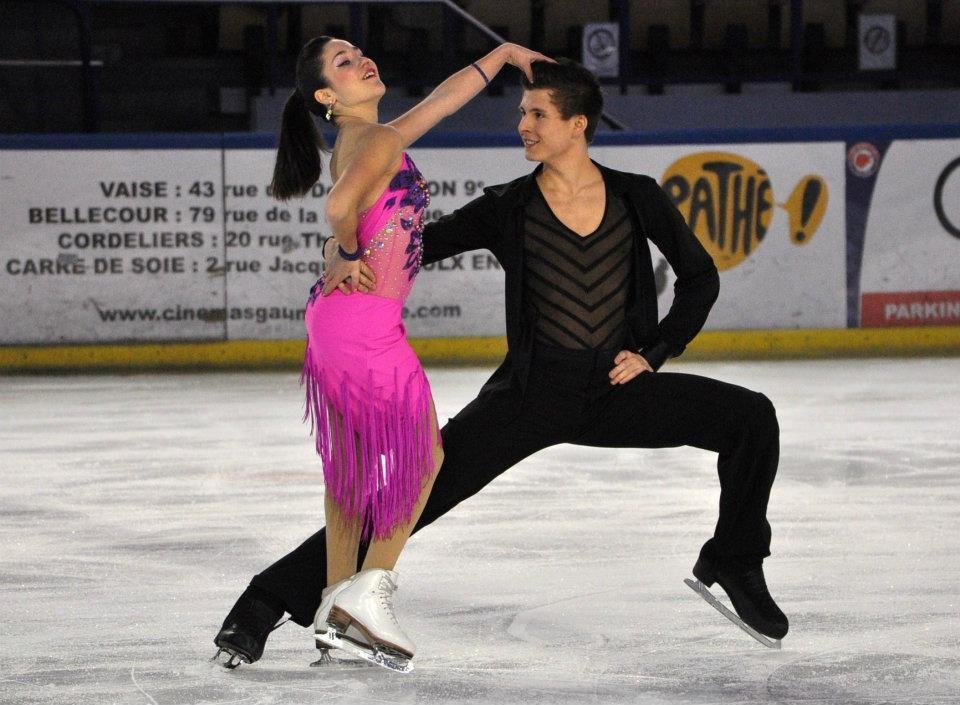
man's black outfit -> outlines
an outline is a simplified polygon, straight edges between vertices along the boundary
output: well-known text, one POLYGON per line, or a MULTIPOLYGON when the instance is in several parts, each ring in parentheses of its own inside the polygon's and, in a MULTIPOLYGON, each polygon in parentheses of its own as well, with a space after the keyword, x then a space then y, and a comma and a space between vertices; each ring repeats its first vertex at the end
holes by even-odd
MULTIPOLYGON (((523 459, 548 446, 564 443, 598 447, 655 448, 689 445, 717 452, 721 492, 719 518, 714 535, 701 550, 700 562, 705 565, 757 565, 769 554, 770 528, 766 520, 767 502, 778 464, 779 432, 774 408, 766 396, 727 383, 688 374, 643 372, 625 385, 611 385, 608 376, 619 348, 574 350, 546 346, 537 340, 536 311, 523 303, 529 285, 524 280, 525 209, 539 193, 535 179, 542 166, 532 174, 503 185, 487 188, 484 195, 425 228, 423 262, 430 263, 468 250, 488 249, 497 257, 505 273, 508 355, 474 399, 442 428, 445 459, 415 532, 425 527, 523 459)), ((633 225, 632 266, 623 327, 622 349, 639 350, 655 370, 669 357, 679 355, 702 327, 719 292, 719 278, 714 263, 660 187, 649 177, 619 172, 599 166, 609 198, 620 198, 633 225), (657 296, 648 242, 654 243, 676 273, 675 296, 668 314, 658 322, 657 296)), ((323 529, 253 579, 248 593, 269 597, 275 606, 282 606, 299 625, 311 625, 325 582, 325 535, 323 529)))

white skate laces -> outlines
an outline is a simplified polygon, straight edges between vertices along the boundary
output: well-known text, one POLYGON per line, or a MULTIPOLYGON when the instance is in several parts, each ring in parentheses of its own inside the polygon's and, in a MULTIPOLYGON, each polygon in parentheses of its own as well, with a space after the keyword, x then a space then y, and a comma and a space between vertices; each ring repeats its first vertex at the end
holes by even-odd
POLYGON ((379 569, 368 569, 354 576, 350 585, 336 596, 327 622, 349 638, 355 632, 369 644, 403 654, 410 659, 413 655, 415 646, 402 629, 393 608, 392 597, 398 582, 396 572, 379 569))
POLYGON ((398 629, 400 625, 393 608, 392 599, 393 594, 397 589, 397 584, 391 577, 390 573, 385 571, 374 592, 382 610, 398 629))

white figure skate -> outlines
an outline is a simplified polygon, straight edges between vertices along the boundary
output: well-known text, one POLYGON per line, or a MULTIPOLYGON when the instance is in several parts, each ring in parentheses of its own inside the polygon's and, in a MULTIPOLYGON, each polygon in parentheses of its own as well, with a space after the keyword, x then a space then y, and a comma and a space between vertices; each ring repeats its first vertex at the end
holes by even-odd
POLYGON ((353 578, 351 577, 329 586, 322 591, 322 601, 315 615, 314 624, 316 647, 321 653, 319 660, 311 665, 320 666, 334 663, 330 653, 331 645, 321 641, 320 637, 328 631, 327 619, 335 598, 347 587, 351 584, 353 578))
POLYGON ((392 597, 397 588, 398 576, 396 572, 379 569, 370 569, 353 576, 349 585, 337 592, 327 618, 327 630, 324 634, 317 633, 316 638, 319 644, 341 649, 379 666, 399 672, 410 672, 413 668, 410 662, 415 652, 415 645, 401 629, 393 610, 392 597))

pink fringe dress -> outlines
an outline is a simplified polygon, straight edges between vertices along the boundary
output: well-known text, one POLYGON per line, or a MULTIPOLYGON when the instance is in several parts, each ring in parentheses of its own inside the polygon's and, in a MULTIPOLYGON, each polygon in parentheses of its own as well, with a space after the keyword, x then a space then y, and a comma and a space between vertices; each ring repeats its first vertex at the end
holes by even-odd
POLYGON ((432 469, 432 448, 440 442, 438 427, 430 421, 431 390, 419 361, 408 342, 402 319, 402 308, 420 268, 422 253, 423 212, 430 199, 425 180, 405 152, 399 170, 378 200, 360 216, 357 236, 364 260, 374 271, 377 283, 374 292, 345 295, 336 289, 329 296, 321 296, 323 278, 312 287, 305 315, 307 345, 302 380, 306 390, 307 412, 323 467, 326 489, 347 517, 361 519, 364 539, 389 537, 397 525, 409 519, 425 478, 432 469))

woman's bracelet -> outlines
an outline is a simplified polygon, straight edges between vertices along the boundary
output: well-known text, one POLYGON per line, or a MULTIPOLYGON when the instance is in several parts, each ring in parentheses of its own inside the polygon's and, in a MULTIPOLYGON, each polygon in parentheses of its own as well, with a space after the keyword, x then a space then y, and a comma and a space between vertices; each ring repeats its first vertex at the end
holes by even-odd
POLYGON ((341 258, 346 261, 355 261, 360 259, 362 255, 362 251, 358 244, 356 251, 352 253, 348 253, 338 242, 338 253, 341 258))
POLYGON ((321 255, 324 260, 328 259, 327 250, 327 245, 329 241, 336 239, 332 236, 327 236, 322 239, 321 250, 321 255))
POLYGON ((489 85, 490 81, 485 73, 476 62, 471 62, 471 66, 476 69, 484 81, 485 85, 489 85))

